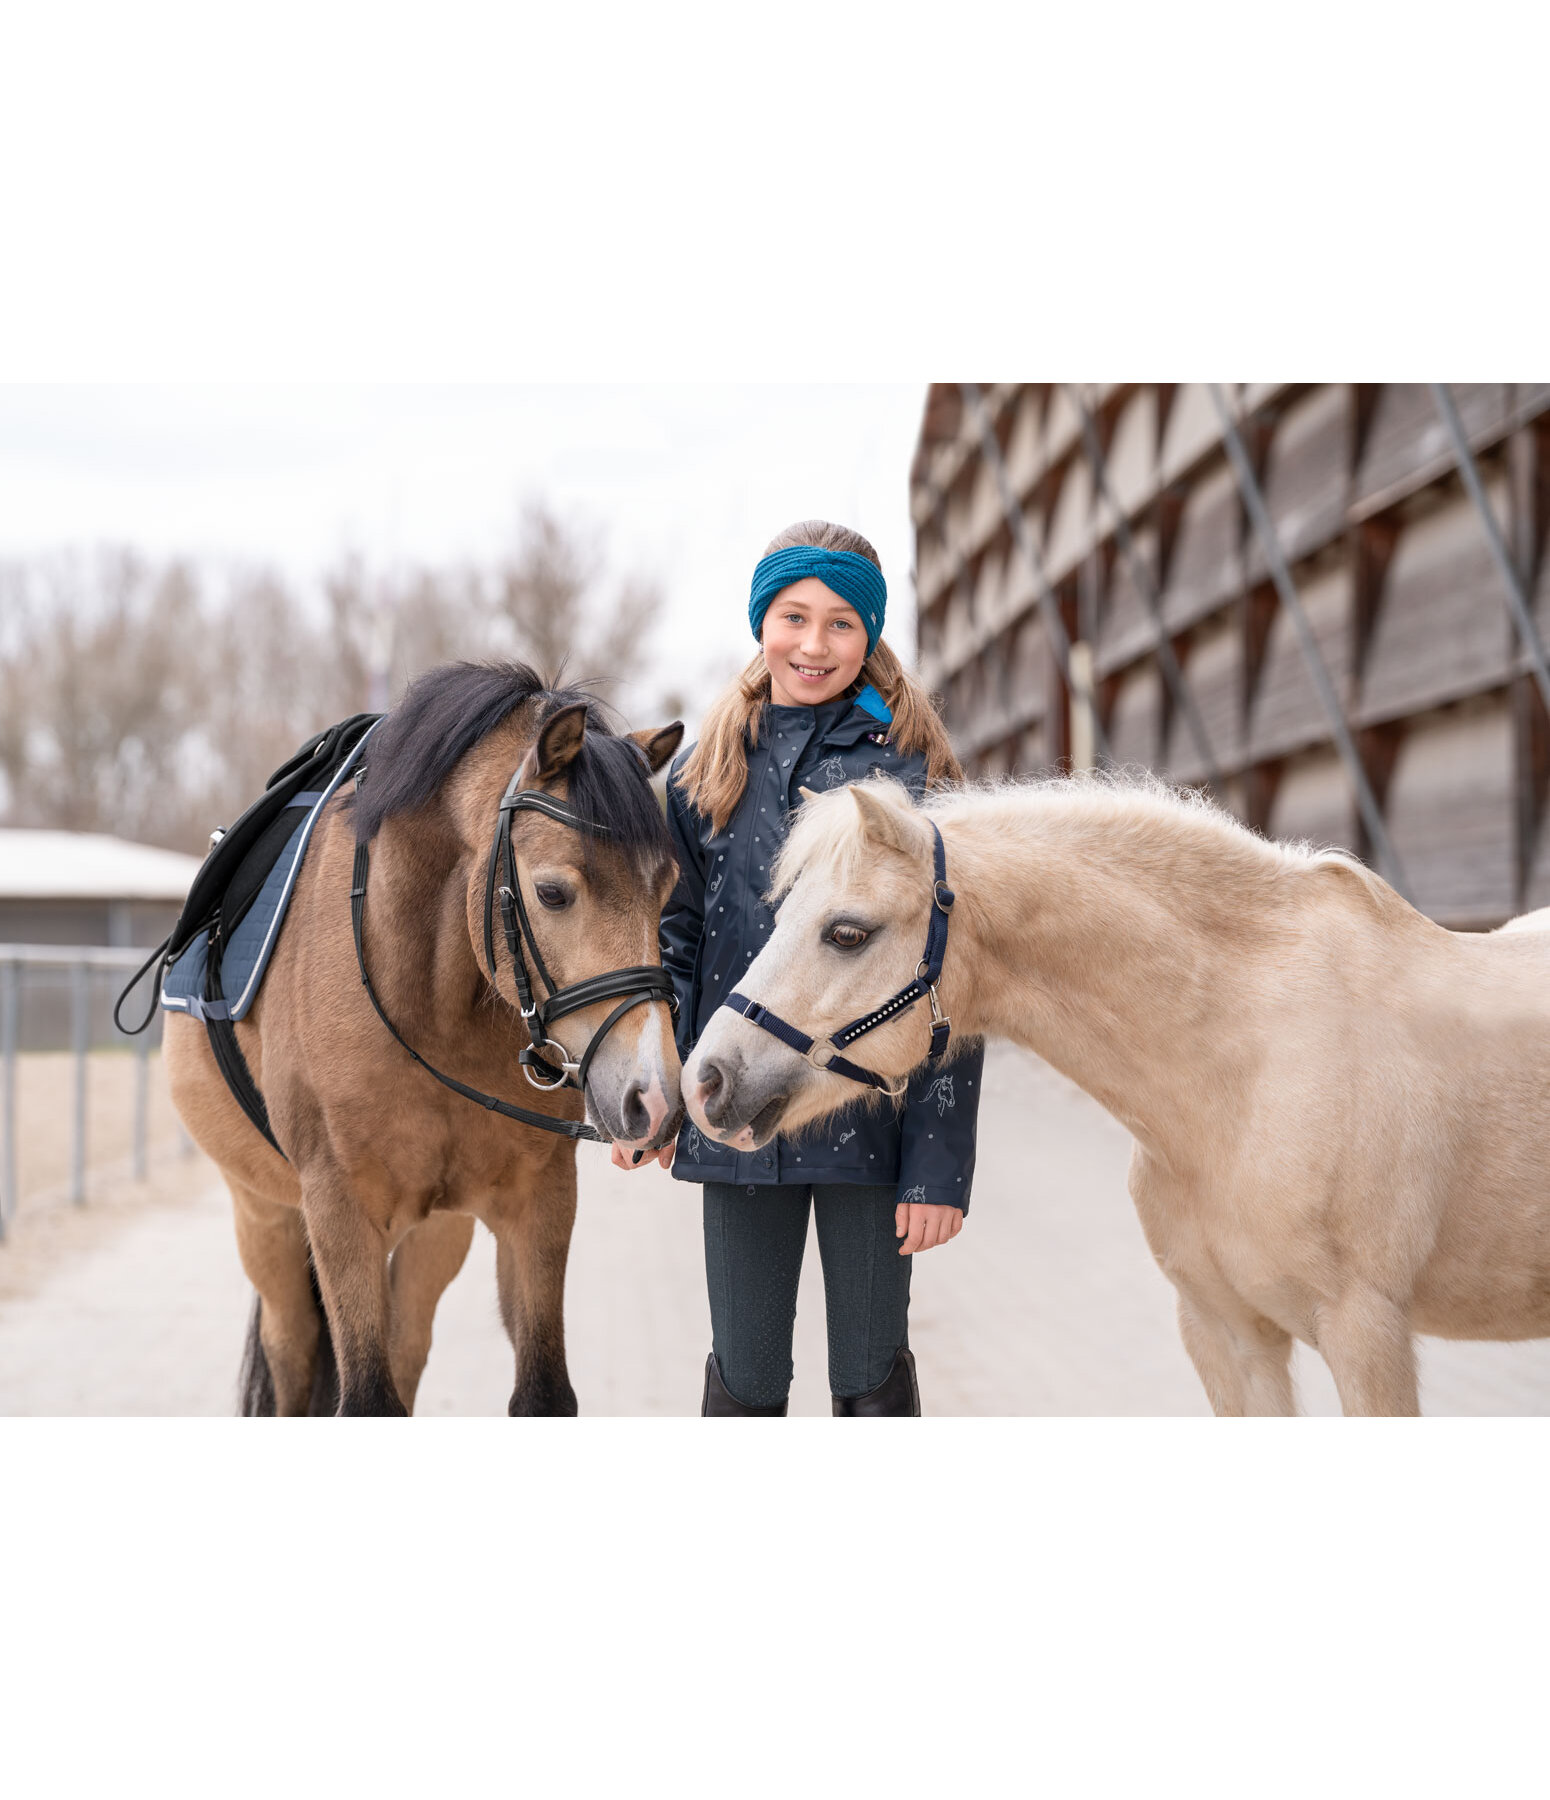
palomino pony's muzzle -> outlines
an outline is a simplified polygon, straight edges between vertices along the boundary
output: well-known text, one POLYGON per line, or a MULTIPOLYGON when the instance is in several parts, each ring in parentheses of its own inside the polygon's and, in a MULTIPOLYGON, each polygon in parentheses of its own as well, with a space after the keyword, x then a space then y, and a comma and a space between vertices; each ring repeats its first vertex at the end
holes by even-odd
POLYGON ((721 1003, 807 1058, 814 1066, 877 1089, 897 1099, 907 1084, 892 1089, 883 1077, 849 1060, 840 1053, 867 1032, 884 1023, 923 998, 929 999, 932 1017, 928 1060, 936 1061, 946 1052, 952 1022, 941 1010, 937 989, 947 945, 949 919, 955 896, 946 883, 945 847, 937 825, 928 819, 933 835, 933 901, 925 950, 913 980, 877 1008, 821 1039, 815 1039, 756 1001, 734 991, 721 1003))

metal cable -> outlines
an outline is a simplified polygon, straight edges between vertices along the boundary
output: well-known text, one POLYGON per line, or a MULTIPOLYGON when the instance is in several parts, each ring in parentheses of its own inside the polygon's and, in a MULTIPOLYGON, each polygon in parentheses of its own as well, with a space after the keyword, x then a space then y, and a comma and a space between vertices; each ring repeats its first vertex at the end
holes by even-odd
POLYGON ((1207 385, 1223 429, 1224 441, 1242 499, 1265 554, 1271 578, 1283 607, 1292 619, 1302 653, 1327 716, 1336 745, 1354 788, 1359 811, 1384 875, 1399 892, 1409 898, 1403 867, 1394 849, 1311 626, 1292 581, 1254 473, 1219 383, 1207 385))
POLYGON ((1208 778, 1213 786, 1221 787, 1221 771, 1203 719, 1173 647, 1149 570, 1135 545, 1128 521, 1108 482, 1107 469, 1093 418, 1079 389, 1073 384, 1063 384, 1080 417, 1086 453, 1101 495, 1115 511, 1116 537, 1156 629, 1155 652, 1170 692, 1186 718, 1199 751, 1207 764, 1208 778))
POLYGON ((1457 468, 1478 512, 1490 550, 1507 590, 1509 607, 1528 656, 1545 709, 1550 713, 1550 666, 1517 570, 1512 563, 1489 502, 1448 385, 1433 383, 1428 387, 1450 438, 1457 468))

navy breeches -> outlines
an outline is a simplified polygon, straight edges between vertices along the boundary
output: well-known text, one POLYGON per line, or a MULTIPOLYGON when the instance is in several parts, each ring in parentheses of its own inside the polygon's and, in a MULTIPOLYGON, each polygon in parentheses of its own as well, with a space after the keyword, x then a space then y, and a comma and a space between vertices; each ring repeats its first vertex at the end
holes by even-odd
POLYGON ((707 1182, 704 1187, 704 1228, 707 1276, 715 1355, 727 1390, 746 1406, 778 1405, 787 1397, 793 1373, 792 1348, 798 1286, 811 1208, 815 1214, 825 1293, 830 1387, 833 1395, 854 1396, 869 1392, 887 1377, 897 1351, 906 1346, 911 1257, 900 1256, 895 1219, 897 1191, 893 1185, 754 1186, 707 1182))

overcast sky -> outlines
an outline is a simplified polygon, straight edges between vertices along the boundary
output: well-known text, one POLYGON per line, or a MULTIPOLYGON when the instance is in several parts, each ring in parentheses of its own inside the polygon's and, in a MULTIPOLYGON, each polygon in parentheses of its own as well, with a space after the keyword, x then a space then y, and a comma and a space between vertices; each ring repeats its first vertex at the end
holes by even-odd
POLYGON ((378 567, 489 556, 511 537, 523 498, 537 495, 605 529, 611 568, 654 574, 667 596, 667 616, 651 650, 657 681, 704 701, 703 689, 752 649, 745 616, 749 574, 768 537, 797 518, 823 516, 855 525, 878 547, 889 585, 888 639, 913 663, 913 542, 907 502, 908 470, 925 397, 921 383, 885 385, 381 386, 8 386, 0 389, 0 556, 115 540, 158 553, 274 561, 305 585, 346 548, 378 567))

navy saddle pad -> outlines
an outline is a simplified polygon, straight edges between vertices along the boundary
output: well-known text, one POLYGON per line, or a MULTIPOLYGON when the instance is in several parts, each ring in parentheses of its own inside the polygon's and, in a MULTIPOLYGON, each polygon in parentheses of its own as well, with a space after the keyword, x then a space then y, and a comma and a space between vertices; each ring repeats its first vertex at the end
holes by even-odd
MULTIPOLYGON (((242 1020, 253 1004, 274 950, 307 849, 324 808, 356 770, 376 719, 365 715, 344 725, 360 727, 342 758, 328 754, 327 733, 313 741, 326 780, 322 786, 297 785, 290 794, 268 797, 274 809, 269 818, 254 817, 266 803, 260 801, 226 834, 196 878, 184 919, 197 910, 203 921, 180 949, 175 932, 170 963, 162 985, 160 1006, 203 1020, 242 1020), (217 996, 211 996, 208 965, 212 934, 218 930, 222 937, 217 996), (207 896, 197 908, 194 903, 202 883, 218 888, 218 899, 207 896), (243 833, 249 819, 257 829, 243 833)), ((271 779, 271 790, 285 777, 300 776, 313 748, 309 745, 271 779)))

